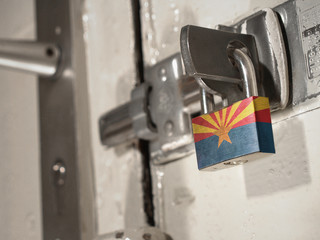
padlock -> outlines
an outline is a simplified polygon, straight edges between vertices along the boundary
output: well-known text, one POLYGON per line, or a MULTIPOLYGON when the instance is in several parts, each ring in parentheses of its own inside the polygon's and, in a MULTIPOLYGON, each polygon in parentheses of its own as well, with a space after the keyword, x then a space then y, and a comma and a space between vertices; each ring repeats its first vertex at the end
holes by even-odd
POLYGON ((269 103, 268 98, 264 97, 253 96, 239 101, 224 109, 211 113, 202 115, 192 119, 193 130, 198 164, 198 169, 213 170, 223 168, 234 165, 239 165, 257 157, 256 153, 275 153, 269 103))
MULTIPOLYGON (((237 70, 240 76, 239 83, 235 81, 231 84, 230 77, 226 80, 222 77, 215 74, 219 69, 209 74, 194 74, 201 87, 201 103, 204 114, 192 119, 193 130, 198 166, 199 169, 212 170, 224 168, 235 165, 242 164, 258 157, 257 154, 270 153, 275 153, 270 111, 269 99, 266 97, 258 96, 258 86, 255 65, 252 58, 255 49, 251 46, 251 51, 239 40, 233 40, 236 35, 231 37, 227 36, 223 32, 219 33, 215 32, 215 36, 225 38, 228 42, 224 44, 226 53, 225 58, 230 61, 224 61, 223 67, 229 67, 231 62, 237 70), (213 96, 217 93, 213 88, 216 82, 208 82, 211 86, 207 85, 202 76, 206 78, 219 81, 220 85, 227 89, 228 87, 238 85, 242 89, 242 93, 237 97, 245 95, 246 99, 234 102, 230 106, 211 113, 206 113, 213 109, 213 96)), ((188 61, 192 53, 187 49, 185 56, 187 64, 193 61, 188 61)), ((223 57, 223 52, 219 55, 223 57)), ((194 72, 193 68, 189 68, 194 72)), ((229 74, 225 72, 222 74, 229 74)))

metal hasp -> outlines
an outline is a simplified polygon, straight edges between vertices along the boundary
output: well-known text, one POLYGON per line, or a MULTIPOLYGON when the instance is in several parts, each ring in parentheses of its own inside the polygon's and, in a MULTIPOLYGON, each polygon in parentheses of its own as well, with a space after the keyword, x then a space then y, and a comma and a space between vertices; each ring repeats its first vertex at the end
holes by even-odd
POLYGON ((58 239, 65 240, 93 239, 96 237, 94 195, 93 185, 90 132, 87 88, 84 46, 82 26, 81 1, 75 0, 54 1, 50 0, 36 0, 37 41, 41 42, 54 42, 54 45, 34 43, 16 43, 17 54, 10 50, 11 58, 14 62, 13 66, 25 66, 24 70, 33 71, 41 75, 38 80, 41 152, 41 173, 43 221, 43 239, 48 240, 58 239), (48 81, 46 76, 52 76, 54 73, 53 79, 48 81), (57 62, 59 66, 58 72, 55 72, 57 62), (61 56, 59 60, 58 56, 61 49, 61 56))
MULTIPOLYGON (((190 95, 188 95, 187 85, 192 83, 192 79, 185 79, 183 73, 182 62, 180 54, 176 54, 169 58, 146 70, 145 75, 146 82, 150 84, 151 88, 149 100, 150 114, 152 120, 156 127, 157 133, 157 138, 150 142, 150 151, 151 159, 157 164, 162 164, 185 156, 193 152, 193 143, 190 117, 191 109, 187 107, 190 103, 190 95)), ((196 91, 198 88, 195 83, 194 85, 196 91)))
POLYGON ((26 41, 4 40, 0 40, 0 66, 10 68, 10 69, 23 71, 37 74, 44 77, 50 77, 54 76, 57 72, 61 54, 59 48, 54 44, 26 41))
POLYGON ((155 164, 162 164, 182 157, 193 152, 193 143, 190 114, 200 111, 199 98, 199 87, 194 79, 186 77, 183 73, 182 63, 180 54, 176 54, 155 65, 146 69, 145 74, 145 82, 132 90, 131 97, 131 101, 107 113, 100 118, 99 123, 101 142, 109 147, 115 146, 124 142, 138 138, 150 141, 150 155, 155 164))
POLYGON ((99 123, 101 142, 106 146, 111 147, 138 138, 150 141, 150 155, 154 163, 162 164, 182 157, 194 151, 190 115, 199 114, 201 104, 203 112, 207 112, 230 105, 248 96, 248 91, 255 89, 254 95, 270 97, 272 111, 285 108, 288 102, 289 90, 286 55, 280 28, 276 15, 272 10, 268 9, 248 18, 253 23, 257 19, 257 33, 250 29, 245 29, 244 21, 232 27, 220 27, 223 31, 209 29, 192 26, 188 26, 182 29, 181 36, 181 51, 186 71, 189 76, 185 76, 179 54, 172 56, 145 70, 145 82, 133 90, 131 96, 132 101, 125 104, 107 113, 101 117, 99 123), (245 78, 251 74, 244 74, 240 76, 239 68, 243 72, 249 70, 253 72, 256 77, 256 81, 245 78), (249 34, 240 34, 236 32, 242 25, 242 31, 246 30, 249 34), (221 102, 213 103, 218 95, 221 102), (259 31, 264 32, 258 36, 259 31), (250 57, 250 62, 246 60, 250 57), (237 65, 238 69, 232 65, 237 65))
MULTIPOLYGON (((320 2, 317 0, 310 0, 306 1, 300 0, 294 1, 287 1, 276 7, 273 10, 277 12, 283 29, 285 42, 288 55, 290 83, 290 102, 294 108, 302 103, 310 101, 317 101, 316 99, 320 94, 320 56, 319 52, 320 48, 319 36, 320 26, 320 2)), ((312 110, 311 108, 299 109, 299 113, 312 110)))
POLYGON ((196 78, 200 86, 210 93, 219 95, 223 98, 227 100, 229 105, 239 100, 244 98, 244 91, 239 87, 240 81, 240 73, 230 63, 227 57, 227 45, 235 41, 244 45, 247 49, 256 72, 257 78, 258 96, 267 96, 270 100, 270 106, 272 111, 283 109, 287 106, 289 95, 289 84, 287 60, 285 48, 280 25, 276 13, 270 9, 265 9, 231 27, 219 26, 220 30, 216 30, 192 26, 187 26, 181 29, 181 51, 185 67, 188 74, 196 78))
MULTIPOLYGON (((259 92, 259 96, 265 96, 269 98, 271 111, 282 110, 288 105, 289 97, 289 82, 288 63, 285 43, 281 26, 277 12, 271 9, 266 8, 230 27, 229 31, 240 33, 249 34, 255 38, 259 59, 259 69, 258 67, 260 81, 259 92)), ((227 31, 229 27, 222 26, 217 27, 222 30, 227 31)))

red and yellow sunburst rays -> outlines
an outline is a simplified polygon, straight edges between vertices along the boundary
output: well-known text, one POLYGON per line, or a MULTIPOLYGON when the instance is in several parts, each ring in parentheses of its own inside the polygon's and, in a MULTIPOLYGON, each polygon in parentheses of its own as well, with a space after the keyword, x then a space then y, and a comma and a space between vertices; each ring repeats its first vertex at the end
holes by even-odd
POLYGON ((192 120, 193 130, 195 142, 197 142, 212 136, 215 135, 219 137, 218 148, 219 148, 223 141, 230 142, 228 143, 232 144, 228 134, 231 129, 245 125, 256 121, 254 113, 260 110, 269 110, 269 104, 267 98, 255 97, 251 97, 244 100, 237 102, 229 107, 213 113, 202 115, 192 120))

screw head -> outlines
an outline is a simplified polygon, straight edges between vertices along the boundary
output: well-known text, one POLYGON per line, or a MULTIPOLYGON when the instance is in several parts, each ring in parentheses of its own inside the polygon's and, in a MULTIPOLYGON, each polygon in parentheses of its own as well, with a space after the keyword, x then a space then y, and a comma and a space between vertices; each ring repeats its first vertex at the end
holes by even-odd
POLYGON ((167 135, 168 136, 172 136, 173 134, 174 125, 172 121, 168 120, 165 124, 164 129, 167 135))
POLYGON ((150 233, 147 233, 143 234, 143 239, 146 240, 151 240, 152 239, 152 235, 150 233))

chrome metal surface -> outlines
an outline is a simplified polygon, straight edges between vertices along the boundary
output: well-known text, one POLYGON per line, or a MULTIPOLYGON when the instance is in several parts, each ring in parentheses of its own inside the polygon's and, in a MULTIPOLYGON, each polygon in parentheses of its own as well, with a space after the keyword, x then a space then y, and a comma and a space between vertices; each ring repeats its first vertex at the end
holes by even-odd
POLYGON ((172 238, 167 234, 163 232, 159 229, 154 227, 141 227, 143 228, 133 229, 127 229, 118 231, 100 236, 97 240, 126 240, 172 240, 172 238))
POLYGON ((133 128, 136 135, 139 139, 150 140, 155 139, 157 135, 156 130, 156 126, 152 120, 151 117, 150 99, 149 97, 152 90, 152 86, 144 83, 132 90, 131 95, 130 109, 129 110, 130 116, 133 122, 133 128))
POLYGON ((125 142, 130 141, 136 138, 147 140, 151 140, 156 138, 156 127, 152 121, 149 110, 148 101, 148 96, 150 89, 146 84, 142 84, 131 91, 131 101, 107 113, 100 118, 99 123, 100 134, 101 142, 108 147, 112 147, 125 142))
POLYGON ((194 113, 200 112, 200 103, 199 105, 200 98, 200 94, 199 90, 200 90, 199 86, 195 78, 186 76, 184 74, 179 81, 179 91, 181 92, 184 105, 192 115, 194 113))
POLYGON ((292 105, 296 106, 306 101, 314 99, 320 95, 320 71, 314 68, 319 68, 320 59, 319 48, 320 50, 319 35, 319 31, 320 21, 320 15, 318 14, 320 10, 320 4, 318 0, 310 0, 306 1, 300 0, 288 1, 274 8, 278 15, 284 34, 285 47, 286 47, 288 55, 290 83, 290 90, 292 105), (311 74, 312 67, 314 72, 311 74))
POLYGON ((99 121, 100 137, 102 143, 107 146, 110 147, 117 145, 136 138, 136 135, 133 129, 133 120, 130 115, 130 107, 131 103, 126 103, 111 111, 102 116, 99 121))
POLYGON ((235 48, 231 47, 233 48, 228 48, 229 56, 229 57, 233 59, 238 70, 239 70, 240 74, 243 84, 243 90, 247 98, 251 96, 258 96, 258 92, 256 75, 254 67, 252 62, 251 59, 246 52, 241 49, 235 48))
POLYGON ((110 147, 138 138, 150 141, 150 154, 155 163, 159 164, 174 160, 193 152, 193 139, 190 118, 190 114, 198 113, 200 110, 200 102, 199 87, 194 78, 188 78, 183 75, 181 58, 180 54, 176 54, 147 69, 145 75, 145 82, 134 89, 131 95, 131 101, 107 113, 99 119, 101 142, 110 147))
POLYGON ((213 94, 207 92, 204 88, 200 88, 201 104, 201 114, 206 114, 213 111, 214 109, 214 99, 213 94))
POLYGON ((205 89, 207 93, 215 94, 218 92, 221 96, 227 97, 230 104, 239 100, 239 94, 241 94, 237 85, 241 83, 239 72, 231 65, 227 56, 227 49, 230 42, 237 40, 245 45, 249 50, 254 66, 258 67, 258 56, 254 38, 249 35, 226 32, 189 25, 182 28, 180 40, 181 52, 187 74, 195 78, 198 82, 201 88, 205 89))
MULTIPOLYGON (((258 96, 257 80, 255 71, 253 63, 249 55, 249 53, 245 46, 238 42, 233 42, 228 45, 226 50, 228 57, 230 61, 235 67, 239 71, 244 94, 247 98, 251 96, 258 96)), ((210 112, 214 111, 214 95, 206 91, 206 89, 201 87, 200 90, 201 114, 206 114, 210 112)), ((227 97, 223 97, 221 106, 226 107, 227 105, 227 97)), ((228 85, 225 86, 228 87, 228 85)))
POLYGON ((157 164, 161 164, 178 159, 187 155, 194 151, 192 130, 191 127, 191 120, 189 111, 185 108, 182 89, 180 83, 183 82, 183 73, 182 62, 180 54, 176 54, 145 70, 145 80, 152 88, 149 99, 150 105, 149 105, 151 117, 157 129, 157 138, 150 142, 150 152, 152 161, 157 164))
POLYGON ((60 49, 54 44, 35 42, 27 41, 5 40, 0 40, 0 66, 5 67, 16 70, 24 71, 32 73, 38 74, 45 77, 50 77, 56 74, 58 67, 60 59, 60 49))
MULTIPOLYGON (((279 18, 280 24, 282 27, 287 56, 289 68, 290 86, 289 92, 291 96, 290 99, 290 104, 292 101, 292 105, 296 105, 307 100, 309 96, 314 97, 313 92, 309 93, 308 89, 307 70, 301 56, 305 54, 302 47, 302 32, 299 27, 300 23, 299 18, 301 11, 297 12, 296 1, 288 1, 278 6, 273 10, 277 12, 279 18)), ((315 5, 318 0, 309 0, 308 3, 314 2, 315 5)), ((315 85, 314 86, 312 90, 316 90, 315 85)))
MULTIPOLYGON (((40 77, 38 81, 41 152, 41 162, 43 239, 66 239, 70 240, 91 239, 95 238, 95 206, 93 186, 91 154, 90 128, 87 89, 85 57, 83 40, 81 0, 52 1, 48 0, 36 0, 37 39, 41 42, 55 42, 63 54, 60 62, 61 66, 56 76, 56 81, 44 81, 45 77, 40 77), (63 169, 66 170, 64 176, 63 169)), ((38 55, 45 54, 43 49, 38 50, 38 55)))

